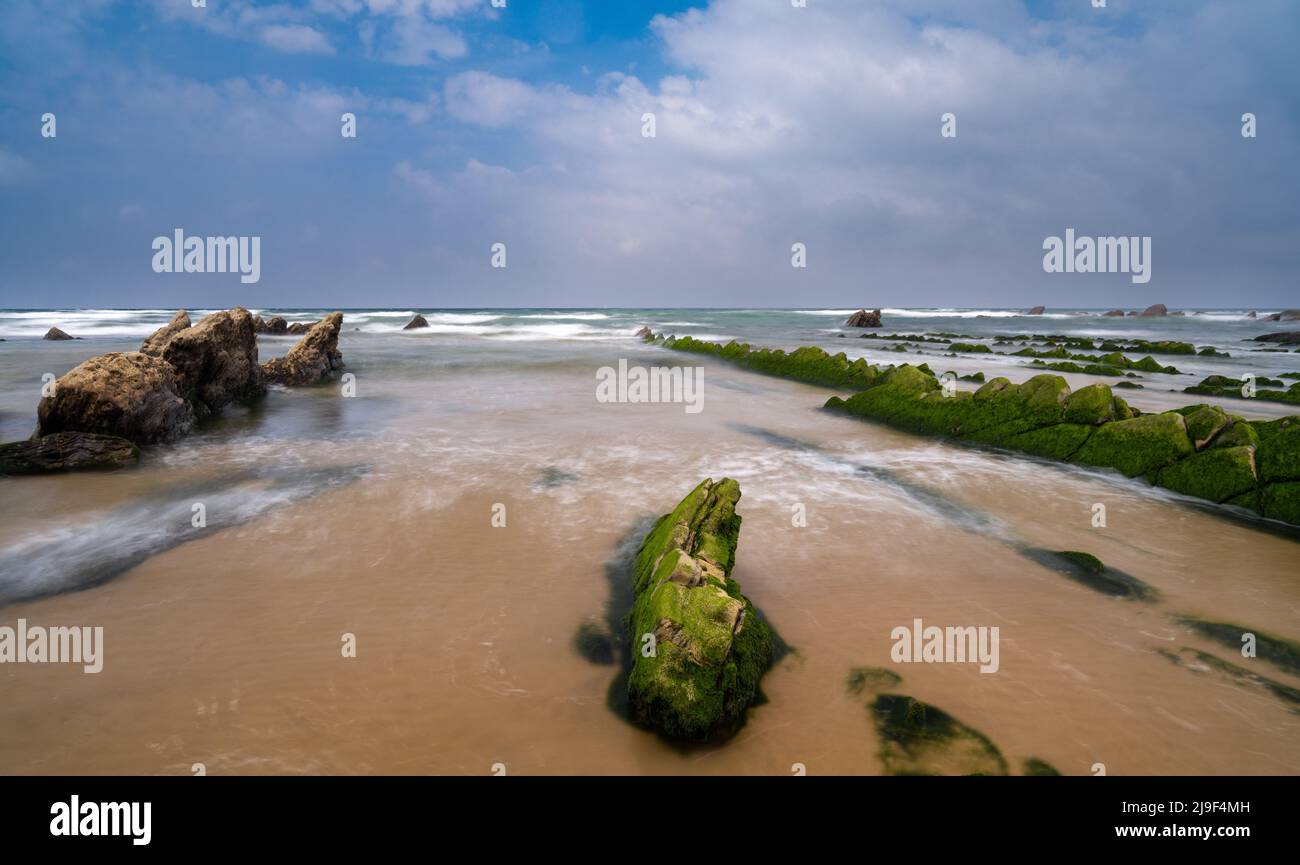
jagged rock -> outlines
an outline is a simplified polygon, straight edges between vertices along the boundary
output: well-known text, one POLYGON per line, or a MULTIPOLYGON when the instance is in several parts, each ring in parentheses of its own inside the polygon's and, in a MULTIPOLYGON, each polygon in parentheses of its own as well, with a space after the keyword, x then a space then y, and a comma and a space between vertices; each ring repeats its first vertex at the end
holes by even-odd
POLYGON ((288 330, 288 325, 285 319, 281 316, 274 316, 265 322, 265 333, 272 335, 284 335, 288 330))
POLYGON ((163 348, 176 333, 191 327, 191 321, 185 310, 179 310, 167 324, 160 328, 144 341, 140 349, 142 353, 156 357, 161 357, 163 348))
POLYGON ((865 309, 861 309, 851 315, 844 325, 848 327, 882 327, 881 312, 877 309, 869 313, 865 309))
POLYGON ((653 331, 647 326, 643 326, 634 334, 638 337, 644 339, 651 339, 653 336, 653 331))
POLYGON ((43 339, 48 340, 71 340, 76 338, 69 335, 57 327, 51 327, 44 336, 43 339))
POLYGON ((254 332, 258 334, 265 333, 266 331, 266 321, 259 315, 253 315, 253 322, 254 332))
POLYGON ((1285 344, 1296 344, 1300 343, 1300 331, 1288 331, 1286 332, 1278 332, 1266 334, 1253 338, 1253 341, 1266 342, 1273 342, 1285 344))
POLYGON ((175 369, 181 394, 193 402, 199 417, 218 411, 231 402, 251 400, 265 393, 258 362, 257 342, 251 314, 244 308, 237 308, 211 313, 189 328, 180 329, 171 336, 162 348, 160 356, 175 369))
POLYGON ((1269 320, 1276 321, 1285 321, 1300 320, 1300 309, 1289 309, 1269 316, 1269 320))
POLYGON ((261 365, 265 381, 290 386, 304 386, 318 383, 343 366, 342 356, 336 345, 343 318, 342 312, 333 312, 315 325, 284 357, 270 360, 261 365))
POLYGON ((320 322, 297 322, 287 325, 282 332, 291 335, 295 335, 304 334, 308 332, 320 322))
POLYGON ((704 741, 734 732, 757 693, 759 680, 773 661, 774 635, 731 577, 741 520, 734 510, 741 493, 736 481, 725 478, 715 483, 710 478, 701 483, 669 514, 659 519, 641 546, 634 563, 634 603, 626 621, 634 663, 628 679, 629 707, 634 718, 673 739, 704 741), (650 658, 642 650, 652 633, 655 651, 650 658))
POLYGON ((135 463, 140 452, 135 444, 121 437, 81 432, 60 432, 23 441, 0 444, 0 474, 38 474, 81 469, 112 468, 135 463))
POLYGON ((403 330, 408 330, 424 328, 429 328, 429 323, 421 314, 417 314, 404 326, 403 330))
POLYGON ((1257 310, 1252 310, 1248 312, 1246 317, 1249 319, 1257 319, 1258 315, 1257 310))
POLYGON ((1124 317, 1126 313, 1122 310, 1118 309, 1114 309, 1109 311, 1104 314, 1105 317, 1124 317))
POLYGON ((1159 317, 1168 315, 1167 307, 1163 304, 1158 303, 1150 306, 1138 314, 1142 317, 1159 317))
POLYGON ((1045 311, 1045 307, 1040 305, 1032 308, 1027 312, 1027 315, 1042 315, 1045 311))
POLYGON ((140 445, 173 440, 188 432, 194 420, 193 408, 184 397, 174 367, 164 360, 137 352, 115 352, 88 359, 56 381, 53 394, 42 399, 38 406, 38 437, 64 432, 88 432, 121 437, 140 445))

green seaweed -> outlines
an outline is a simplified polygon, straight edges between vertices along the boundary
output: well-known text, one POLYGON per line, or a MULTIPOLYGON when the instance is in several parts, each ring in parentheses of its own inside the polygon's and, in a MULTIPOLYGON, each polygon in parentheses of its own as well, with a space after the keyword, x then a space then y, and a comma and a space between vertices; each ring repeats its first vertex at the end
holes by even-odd
POLYGON ((1123 571, 1106 566, 1096 557, 1088 553, 1077 551, 1056 551, 1027 547, 1022 550, 1024 555, 1044 566, 1102 594, 1128 600, 1153 601, 1159 599, 1159 592, 1152 586, 1123 571))
POLYGON ((1245 634, 1251 634, 1255 637, 1256 656, 1294 675, 1300 675, 1300 643, 1253 628, 1232 623, 1209 620, 1187 615, 1176 616, 1179 622, 1207 638, 1238 651, 1243 648, 1245 634))
POLYGON ((859 695, 863 693, 875 693, 896 686, 902 682, 902 677, 887 668, 875 667, 859 667, 851 669, 847 682, 847 687, 850 694, 859 695))
POLYGON ((880 757, 888 773, 895 775, 1008 775, 1007 763, 1000 751, 987 736, 955 719, 941 710, 904 695, 894 694, 880 694, 870 708, 880 739, 880 757))

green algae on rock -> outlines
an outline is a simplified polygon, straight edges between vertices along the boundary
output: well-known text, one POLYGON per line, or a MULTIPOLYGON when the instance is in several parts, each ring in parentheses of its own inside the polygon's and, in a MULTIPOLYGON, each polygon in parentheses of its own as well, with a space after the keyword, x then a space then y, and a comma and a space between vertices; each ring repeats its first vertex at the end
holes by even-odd
POLYGON ((1007 762, 999 750, 987 736, 955 719, 941 710, 904 695, 882 693, 870 706, 880 739, 880 757, 888 773, 894 775, 1008 775, 1007 762))
POLYGON ((637 553, 632 574, 635 600, 626 622, 634 661, 628 680, 628 705, 633 718, 675 740, 703 741, 726 737, 743 723, 745 711, 758 695, 758 682, 773 661, 773 633, 731 577, 741 520, 734 508, 742 493, 736 481, 726 478, 716 481, 705 479, 674 510, 657 521, 637 553))
POLYGON ((902 677, 887 668, 875 667, 859 667, 851 669, 847 682, 848 691, 852 694, 857 695, 864 693, 876 693, 896 686, 902 682, 902 677))
POLYGON ((1041 777, 1050 776, 1060 776, 1060 772, 1047 762, 1034 757, 1030 757, 1025 759, 1022 764, 1022 775, 1027 776, 1037 776, 1041 777))
POLYGON ((1300 675, 1300 643, 1253 628, 1232 623, 1207 620, 1193 616, 1181 615, 1176 617, 1179 622, 1205 637, 1239 652, 1246 643, 1246 634, 1254 637, 1255 657, 1262 659, 1294 675, 1300 675))
POLYGON ((780 349, 752 348, 749 344, 732 341, 725 345, 695 339, 689 336, 679 337, 652 335, 642 339, 674 350, 709 355, 761 373, 788 378, 807 383, 848 390, 853 390, 869 386, 881 373, 880 369, 869 364, 863 359, 849 361, 843 351, 833 356, 818 347, 802 347, 789 353, 780 349))
POLYGON ((1118 569, 1107 567, 1096 557, 1088 553, 1076 551, 1053 551, 1035 548, 1026 548, 1021 551, 1029 558, 1050 569, 1094 590, 1109 596, 1135 600, 1152 601, 1159 597, 1158 591, 1150 585, 1118 569))
MULTIPOLYGON (((1183 647, 1178 653, 1162 648, 1156 651, 1176 665, 1197 673, 1216 672, 1239 684, 1248 684, 1265 690, 1284 701, 1300 707, 1300 690, 1199 650, 1183 647)), ((1292 708, 1292 712, 1300 712, 1300 708, 1292 708)))

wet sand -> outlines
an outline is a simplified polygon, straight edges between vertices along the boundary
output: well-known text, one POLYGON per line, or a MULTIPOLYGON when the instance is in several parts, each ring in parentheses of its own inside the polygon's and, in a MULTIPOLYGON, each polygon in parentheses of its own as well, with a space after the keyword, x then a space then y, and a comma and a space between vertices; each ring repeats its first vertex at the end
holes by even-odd
POLYGON ((210 773, 490 773, 497 762, 513 774, 687 773, 789 774, 795 762, 812 774, 884 772, 865 695, 850 695, 845 681, 854 666, 890 667, 904 678, 895 690, 936 706, 991 738, 1015 772, 1032 755, 1072 775, 1104 762, 1108 774, 1300 773, 1300 717, 1291 705, 1254 686, 1177 666, 1157 651, 1193 646, 1297 688, 1297 677, 1194 635, 1174 615, 1200 615, 1300 637, 1297 539, 1113 476, 946 445, 818 410, 830 392, 706 363, 705 411, 688 415, 680 405, 597 404, 594 367, 626 356, 642 363, 698 363, 655 349, 598 345, 516 366, 400 364, 355 346, 347 357, 361 384, 357 399, 341 400, 334 389, 273 393, 259 412, 237 413, 181 445, 157 451, 136 472, 2 481, 0 549, 55 530, 73 533, 56 547, 66 555, 80 541, 103 563, 123 536, 95 534, 105 514, 145 499, 159 505, 151 518, 188 522, 191 503, 237 480, 230 502, 248 504, 285 472, 322 469, 358 477, 324 488, 291 486, 290 498, 236 521, 234 504, 208 508, 208 526, 92 588, 0 607, 0 624, 101 625, 105 630, 105 670, 86 676, 78 665, 0 665, 0 773, 187 773, 198 762, 210 773), (794 651, 763 679, 767 701, 726 745, 681 749, 627 723, 606 702, 620 668, 586 662, 570 643, 584 619, 605 617, 620 565, 647 519, 667 511, 703 477, 739 479, 743 525, 734 577, 794 651), (890 631, 919 617, 928 624, 1000 627, 1000 671, 986 675, 970 664, 892 664, 890 631), (1021 554, 1023 546, 1087 551, 1159 589, 1157 603, 1116 600, 1070 581, 1021 554), (1091 528, 1092 505, 1107 504, 1107 528, 1091 528), (356 634, 358 657, 341 657, 344 633, 356 634), (790 524, 796 502, 807 508, 807 527, 790 524), (496 502, 506 506, 506 527, 490 525, 496 502))

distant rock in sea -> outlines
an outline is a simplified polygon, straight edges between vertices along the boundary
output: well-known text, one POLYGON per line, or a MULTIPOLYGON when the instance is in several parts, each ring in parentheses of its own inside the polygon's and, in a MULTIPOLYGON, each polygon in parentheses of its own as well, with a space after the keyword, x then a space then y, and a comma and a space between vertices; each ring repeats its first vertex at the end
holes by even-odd
POLYGON ((649 338, 653 336, 653 331, 647 326, 642 326, 636 333, 635 335, 640 338, 645 339, 649 338))
POLYGON ((48 340, 71 340, 75 338, 56 327, 51 327, 44 336, 43 339, 48 340))
POLYGON ((403 330, 410 330, 430 327, 428 321, 420 314, 416 314, 403 328, 403 330))
POLYGON ((1269 316, 1269 320, 1276 321, 1285 321, 1300 320, 1300 309, 1289 309, 1269 316))
POLYGON ((293 335, 298 335, 307 333, 320 322, 298 322, 290 324, 284 329, 278 332, 293 335))
POLYGON ((1289 331, 1285 332, 1277 332, 1263 335, 1253 338, 1253 341, 1264 342, 1273 342, 1287 344, 1300 344, 1300 331, 1289 331))
POLYGON ((1257 319, 1258 315, 1257 310, 1252 310, 1248 312, 1246 317, 1250 319, 1257 319))
POLYGON ((1124 317, 1126 313, 1122 310, 1118 309, 1114 309, 1105 313, 1103 317, 1124 317))
POLYGON ((861 309, 851 315, 844 325, 848 327, 882 327, 881 315, 881 311, 877 309, 869 313, 865 309, 861 309))
POLYGON ((1169 315, 1167 308, 1163 303, 1158 303, 1148 307, 1139 314, 1142 317, 1160 317, 1169 315))
POLYGON ((1030 315, 1040 315, 1044 314, 1045 310, 1044 306, 1039 305, 1032 308, 1025 314, 1030 315))

